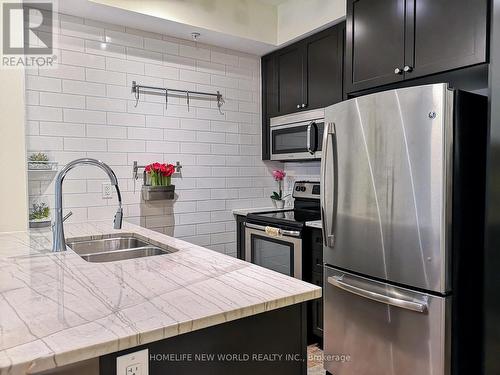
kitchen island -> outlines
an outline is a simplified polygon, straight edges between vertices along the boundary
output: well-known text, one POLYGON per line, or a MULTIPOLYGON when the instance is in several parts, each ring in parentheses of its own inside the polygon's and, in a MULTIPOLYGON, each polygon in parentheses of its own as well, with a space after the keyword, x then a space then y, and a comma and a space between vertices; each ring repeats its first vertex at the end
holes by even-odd
POLYGON ((0 234, 0 374, 52 373, 56 374, 114 374, 117 355, 149 348, 150 359, 159 354, 163 361, 150 361, 150 375, 172 371, 176 374, 205 373, 247 373, 256 368, 275 368, 284 358, 270 355, 289 355, 282 367, 289 367, 288 373, 305 374, 304 302, 321 296, 321 288, 201 247, 127 223, 119 230, 113 230, 108 221, 65 225, 66 237, 84 239, 120 233, 134 234, 176 251, 168 254, 104 263, 89 263, 71 250, 59 253, 51 253, 52 232, 45 230, 0 234), (219 360, 193 361, 188 355, 211 354, 227 356, 219 360), (227 354, 234 355, 229 362, 227 354))

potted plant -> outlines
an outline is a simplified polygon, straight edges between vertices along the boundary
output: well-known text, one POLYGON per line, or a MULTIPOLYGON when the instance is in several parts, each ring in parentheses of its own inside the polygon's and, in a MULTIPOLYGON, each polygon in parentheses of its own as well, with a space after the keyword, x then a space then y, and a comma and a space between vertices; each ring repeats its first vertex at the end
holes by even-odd
POLYGON ((33 170, 48 170, 52 169, 52 165, 49 162, 49 158, 47 154, 40 152, 33 154, 29 156, 28 161, 28 169, 33 170))
POLYGON ((273 173, 273 177, 278 184, 278 191, 273 192, 271 196, 272 201, 274 205, 276 208, 283 209, 285 205, 285 201, 284 199, 289 195, 283 196, 282 186, 283 180, 286 176, 286 173, 282 170, 274 170, 273 173))
POLYGON ((50 216, 50 209, 44 201, 39 203, 33 203, 29 217, 29 224, 30 228, 37 228, 46 227, 50 226, 51 221, 50 216))
POLYGON ((171 178, 175 171, 175 168, 173 164, 155 162, 145 167, 146 178, 146 185, 143 186, 143 199, 147 201, 150 200, 173 199, 174 195, 175 186, 171 184, 171 178))

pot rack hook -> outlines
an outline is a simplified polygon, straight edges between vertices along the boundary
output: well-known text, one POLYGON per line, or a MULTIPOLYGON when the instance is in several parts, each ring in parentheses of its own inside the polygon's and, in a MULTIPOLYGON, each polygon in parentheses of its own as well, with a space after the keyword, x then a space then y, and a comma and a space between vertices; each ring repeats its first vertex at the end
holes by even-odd
POLYGON ((165 108, 167 111, 168 107, 168 90, 169 89, 165 88, 165 108))
POLYGON ((224 114, 221 109, 222 106, 225 102, 223 98, 221 93, 218 90, 217 92, 217 106, 220 114, 223 115, 225 115, 224 114))
POLYGON ((135 81, 133 81, 132 84, 132 90, 134 94, 135 100, 135 105, 133 106, 137 107, 138 105, 139 100, 140 96, 140 89, 137 85, 135 81))
POLYGON ((188 113, 190 110, 190 95, 189 91, 186 91, 187 105, 188 113))

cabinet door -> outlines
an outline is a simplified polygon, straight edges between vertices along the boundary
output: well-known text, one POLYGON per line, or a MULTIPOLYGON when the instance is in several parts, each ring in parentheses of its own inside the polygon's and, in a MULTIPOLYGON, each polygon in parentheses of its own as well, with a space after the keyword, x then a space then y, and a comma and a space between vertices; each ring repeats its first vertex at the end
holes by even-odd
POLYGON ((405 29, 405 0, 347 0, 346 50, 346 77, 347 93, 396 82, 403 80, 405 29), (396 69, 400 70, 397 74, 396 69))
POLYGON ((309 38, 305 42, 306 64, 306 94, 305 109, 312 109, 325 107, 336 103, 342 101, 343 61, 343 28, 345 24, 343 23, 326 30, 309 38))
POLYGON ((263 101, 264 111, 265 115, 269 118, 275 116, 278 112, 278 107, 277 86, 278 86, 276 70, 276 61, 274 55, 265 56, 262 60, 262 77, 263 101))
POLYGON ((488 0, 407 0, 406 65, 405 63, 406 78, 418 77, 476 64, 487 62, 487 38, 488 0))
POLYGON ((269 55, 262 58, 261 66, 262 76, 262 160, 270 160, 269 139, 269 119, 278 114, 278 108, 277 85, 278 87, 276 68, 276 60, 274 55, 269 55))
POLYGON ((303 76, 303 52, 300 44, 298 45, 294 45, 281 51, 277 56, 278 84, 278 109, 280 114, 286 114, 300 110, 305 101, 304 99, 303 76))
MULTIPOLYGON (((324 325, 323 321, 324 317, 323 310, 323 298, 321 298, 313 301, 312 310, 312 329, 314 334, 319 337, 323 337, 323 329, 324 325)), ((318 286, 323 287, 323 274, 314 272, 312 276, 312 283, 318 286)))

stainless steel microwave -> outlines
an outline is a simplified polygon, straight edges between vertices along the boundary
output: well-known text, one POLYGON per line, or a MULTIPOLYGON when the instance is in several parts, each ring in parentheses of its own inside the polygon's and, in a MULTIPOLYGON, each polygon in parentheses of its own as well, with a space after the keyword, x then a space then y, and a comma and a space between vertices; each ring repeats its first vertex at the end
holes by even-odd
POLYGON ((283 161, 294 160, 321 159, 322 149, 322 142, 324 127, 325 109, 314 110, 271 118, 270 123, 270 134, 271 160, 283 161))

